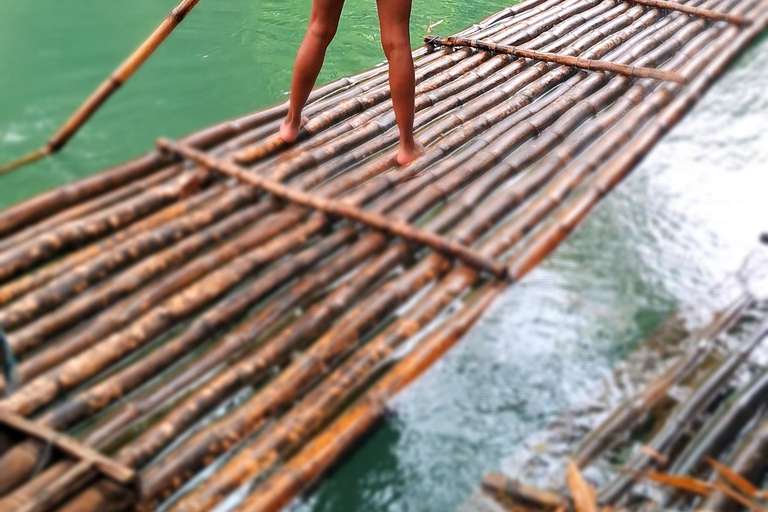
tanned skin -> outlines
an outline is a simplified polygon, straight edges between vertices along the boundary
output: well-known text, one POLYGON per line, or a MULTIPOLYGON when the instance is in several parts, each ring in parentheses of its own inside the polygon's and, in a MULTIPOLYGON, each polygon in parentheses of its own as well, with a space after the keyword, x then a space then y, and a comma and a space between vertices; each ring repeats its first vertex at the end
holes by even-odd
MULTIPOLYGON (((399 145, 396 159, 399 165, 405 165, 423 153, 424 149, 415 139, 413 134, 415 91, 415 75, 410 43, 409 26, 412 0, 377 0, 382 46, 389 64, 389 81, 396 120, 399 131, 399 145)), ((280 128, 280 136, 286 143, 294 143, 301 128, 309 121, 302 112, 323 64, 326 51, 336 33, 343 6, 344 0, 313 0, 308 29, 297 55, 292 81, 289 108, 287 115, 280 128)))

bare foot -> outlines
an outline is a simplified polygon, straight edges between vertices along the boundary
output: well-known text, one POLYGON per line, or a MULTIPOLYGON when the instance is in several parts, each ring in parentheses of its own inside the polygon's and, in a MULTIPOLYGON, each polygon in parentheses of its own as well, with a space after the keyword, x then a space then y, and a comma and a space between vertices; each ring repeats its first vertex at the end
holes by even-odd
POLYGON ((402 166, 406 165, 422 155, 425 151, 424 146, 417 142, 412 146, 407 146, 400 144, 396 158, 398 165, 402 166))
POLYGON ((300 128, 304 126, 308 123, 308 118, 305 116, 303 116, 300 121, 300 125, 295 125, 295 123, 289 123, 288 119, 284 120, 279 129, 279 134, 281 139, 286 143, 290 144, 296 141, 300 128))

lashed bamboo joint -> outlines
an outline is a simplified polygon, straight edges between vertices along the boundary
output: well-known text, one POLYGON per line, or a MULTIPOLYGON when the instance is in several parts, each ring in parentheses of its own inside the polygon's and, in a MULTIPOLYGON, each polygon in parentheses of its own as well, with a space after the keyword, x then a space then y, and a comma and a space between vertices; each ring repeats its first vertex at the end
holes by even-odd
MULTIPOLYGON (((18 363, 18 386, 6 386, 0 408, 64 436, 76 432, 83 445, 142 475, 139 511, 205 512, 214 509, 238 489, 254 489, 238 511, 276 512, 317 479, 385 415, 388 401, 427 370, 468 331, 499 294, 550 255, 724 71, 727 65, 768 23, 758 0, 688 0, 691 8, 715 9, 756 20, 745 29, 675 10, 652 9, 621 0, 524 0, 459 33, 456 37, 575 59, 674 73, 688 84, 588 70, 562 63, 464 47, 422 46, 413 52, 417 80, 415 134, 427 151, 408 166, 395 165, 397 131, 385 65, 318 87, 305 109, 310 118, 296 144, 286 145, 276 133, 288 103, 211 127, 115 168, 0 211, 0 326, 18 363), (190 490, 188 484, 218 459, 222 465, 190 490)), ((0 512, 13 512, 49 488, 91 477, 86 467, 71 456, 48 457, 44 440, 0 433, 0 512)), ((125 487, 102 476, 52 511, 91 512, 128 510, 125 487)), ((583 457, 603 446, 597 440, 583 457)))
POLYGON ((601 60, 587 59, 525 49, 513 46, 500 45, 491 42, 473 39, 450 37, 426 36, 424 42, 437 46, 470 47, 486 51, 559 64, 592 71, 610 72, 637 78, 651 78, 663 81, 669 81, 681 84, 686 84, 686 78, 675 72, 643 67, 637 67, 601 60))
POLYGON ((379 214, 364 211, 347 203, 329 200, 323 197, 303 192, 284 185, 277 181, 265 179, 233 163, 218 159, 180 143, 161 138, 157 143, 159 148, 195 162, 208 168, 220 172, 261 189, 281 199, 317 210, 330 215, 344 218, 359 222, 369 227, 400 237, 406 240, 425 245, 449 257, 457 259, 478 270, 488 272, 500 280, 507 277, 506 267, 486 257, 467 247, 441 236, 422 230, 403 222, 391 219, 379 214))

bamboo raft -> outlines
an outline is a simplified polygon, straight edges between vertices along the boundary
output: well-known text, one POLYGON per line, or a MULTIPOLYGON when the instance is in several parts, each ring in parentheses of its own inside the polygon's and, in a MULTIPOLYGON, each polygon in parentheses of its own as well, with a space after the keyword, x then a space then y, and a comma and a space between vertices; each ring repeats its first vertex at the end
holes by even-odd
POLYGON ((311 117, 295 145, 287 147, 275 133, 288 105, 282 104, 204 130, 176 142, 160 141, 157 149, 130 162, 0 211, 0 327, 5 375, 0 414, 0 511, 174 510, 209 511, 246 484, 253 490, 237 511, 277 511, 304 492, 386 415, 387 403, 451 348, 500 294, 549 255, 688 110, 745 47, 767 27, 768 9, 758 0, 691 0, 683 6, 652 0, 524 0, 453 36, 475 44, 457 46, 435 39, 413 52, 417 71, 416 130, 426 154, 405 167, 395 166, 397 135, 384 65, 315 89, 305 112, 311 117), (219 469, 201 483, 195 478, 215 463, 219 469), (457 312, 444 312, 459 299, 465 304, 457 312))
MULTIPOLYGON (((682 336, 682 340, 675 342, 682 350, 636 393, 610 411, 589 433, 570 443, 568 457, 597 487, 596 498, 599 505, 616 509, 639 510, 649 506, 663 509, 725 511, 745 504, 738 499, 754 497, 768 472, 768 449, 765 406, 768 402, 768 368, 751 356, 768 346, 768 298, 741 294, 708 325, 682 336), (727 484, 731 474, 722 467, 729 468, 744 479, 743 489, 753 488, 752 496, 742 496, 727 484)), ((501 510, 551 510, 570 505, 571 496, 564 488, 562 476, 550 478, 550 483, 538 486, 498 473, 489 473, 483 481, 484 495, 492 498, 501 510)), ((485 503, 479 495, 475 501, 485 503)))

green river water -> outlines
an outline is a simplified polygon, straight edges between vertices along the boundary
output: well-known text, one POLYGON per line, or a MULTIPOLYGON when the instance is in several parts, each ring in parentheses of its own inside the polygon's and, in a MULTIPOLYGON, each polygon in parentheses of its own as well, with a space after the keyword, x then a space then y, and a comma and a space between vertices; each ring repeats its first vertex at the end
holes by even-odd
MULTIPOLYGON (((298 509, 304 511, 451 512, 475 490, 485 471, 501 469, 514 475, 522 446, 553 414, 585 399, 611 369, 672 311, 736 270, 750 251, 758 250, 757 235, 768 227, 768 41, 764 38, 751 47, 700 103, 558 251, 524 281, 510 288, 465 340, 393 404, 394 415, 334 471, 298 509)), ((285 98, 294 55, 308 18, 309 0, 204 1, 128 85, 113 98, 60 155, 0 179, 0 209, 42 191, 118 163, 148 149, 158 136, 176 137, 221 120, 273 104, 285 98)), ((107 1, 103 0, 36 1, 0 0, 0 162, 38 147, 109 72, 138 44, 175 4, 174 0, 107 1)), ((371 67, 382 59, 374 0, 347 0, 340 32, 330 51, 320 80, 324 82, 371 67)), ((430 21, 445 20, 436 32, 448 35, 505 6, 500 0, 415 0, 412 28, 414 43, 423 36, 430 21)))

